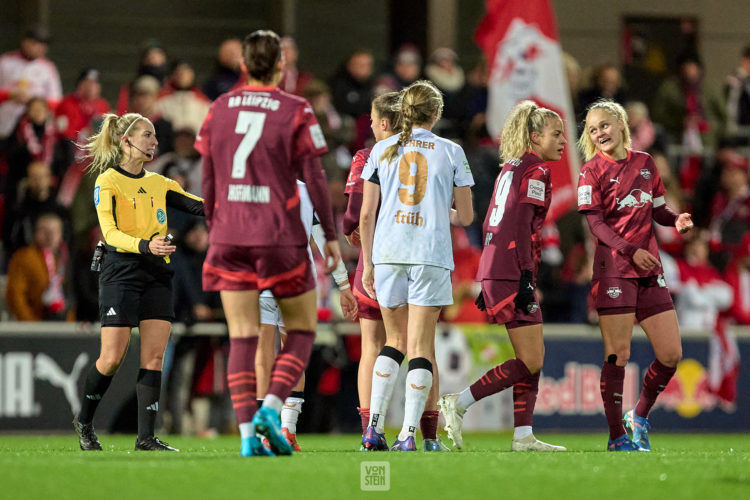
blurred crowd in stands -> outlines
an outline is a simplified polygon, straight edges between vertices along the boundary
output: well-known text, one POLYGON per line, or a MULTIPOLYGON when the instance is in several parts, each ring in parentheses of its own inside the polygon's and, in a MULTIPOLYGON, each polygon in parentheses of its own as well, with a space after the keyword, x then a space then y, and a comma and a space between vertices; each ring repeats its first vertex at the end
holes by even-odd
MULTIPOLYGON (((96 130, 104 112, 137 112, 153 120, 159 144, 157 157, 146 168, 174 179, 191 192, 201 195, 201 158, 192 144, 213 99, 241 82, 241 40, 228 38, 218 48, 215 71, 205 82, 199 82, 189 60, 169 58, 169 48, 152 39, 141 46, 139 65, 131 81, 122 83, 116 104, 101 98, 100 72, 107 69, 82 66, 74 88, 63 90, 55 64, 46 57, 50 37, 46 30, 36 26, 25 32, 17 50, 0 55, 0 223, 2 227, 1 275, 5 275, 3 318, 23 321, 60 320, 96 322, 98 317, 97 278, 89 269, 92 253, 101 236, 93 203, 93 176, 86 173, 87 163, 77 146, 96 130)), ((677 62, 677 73, 664 78, 651 96, 629 87, 618 64, 607 61, 583 70, 572 55, 565 53, 564 62, 577 123, 581 123, 587 105, 604 96, 624 104, 628 112, 634 148, 653 155, 667 190, 668 203, 677 211, 690 211, 699 229, 684 237, 671 228, 657 226, 666 278, 674 297, 682 329, 711 329, 719 318, 750 325, 750 198, 748 163, 750 156, 750 48, 738 48, 738 68, 723 81, 709 81, 697 51, 685 51, 677 62)), ((439 48, 425 58, 414 46, 401 46, 389 61, 376 61, 369 48, 355 48, 332 74, 314 75, 304 70, 306 53, 289 37, 283 39, 285 65, 280 88, 308 99, 322 127, 330 150, 323 160, 335 214, 340 218, 347 207, 344 186, 353 153, 373 143, 369 125, 370 102, 377 94, 400 89, 420 78, 430 79, 444 92, 446 109, 434 132, 459 142, 465 149, 476 183, 474 193, 476 220, 468 229, 454 228, 454 305, 444 309, 443 320, 455 322, 484 322, 484 315, 472 305, 479 289, 474 279, 481 251, 481 228, 499 168, 498 145, 485 128, 488 69, 483 59, 468 68, 452 48, 439 48)), ((598 319, 589 302, 593 241, 580 215, 573 206, 568 214, 546 225, 538 288, 542 295, 545 322, 592 323, 598 319)), ((204 221, 171 210, 167 217, 179 251, 174 255, 177 320, 189 324, 222 320, 218 295, 201 292, 201 267, 209 243, 204 221)), ((320 319, 341 320, 335 286, 329 278, 320 276, 320 319)), ((191 375, 194 395, 223 394, 223 378, 200 370, 191 375)), ((204 345, 202 367, 221 362, 222 343, 215 339, 191 340, 204 345)), ((319 392, 334 394, 342 383, 322 369, 319 392)), ((342 253, 353 275, 359 251, 342 241, 342 253)), ((358 342, 345 341, 342 348, 350 359, 358 359, 358 342)))

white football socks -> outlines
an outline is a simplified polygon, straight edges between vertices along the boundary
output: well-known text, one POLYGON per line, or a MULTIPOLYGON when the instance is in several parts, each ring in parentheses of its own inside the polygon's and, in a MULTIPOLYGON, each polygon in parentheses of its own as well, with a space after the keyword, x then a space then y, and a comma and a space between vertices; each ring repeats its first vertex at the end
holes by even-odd
POLYGON ((517 440, 522 439, 532 434, 532 426, 519 426, 514 428, 514 435, 513 439, 517 440))
POLYGON ((399 363, 389 356, 379 355, 376 359, 373 370, 370 409, 370 418, 369 425, 374 426, 379 433, 383 433, 384 429, 386 412, 394 389, 399 370, 399 363))
POLYGON ((238 427, 240 432, 241 438, 242 439, 248 438, 256 435, 255 433, 255 429, 254 425, 250 422, 246 422, 244 423, 240 423, 238 427))
POLYGON ((267 394, 263 400, 263 407, 269 407, 275 409, 280 414, 283 406, 283 401, 277 396, 273 394, 267 394))
POLYGON ((408 371, 406 379, 405 402, 405 409, 403 425, 398 437, 401 442, 409 436, 414 436, 421 417, 424 411, 425 406, 433 381, 433 375, 431 371, 423 368, 416 368, 408 371))
POLYGON ((458 398, 456 402, 456 405, 459 409, 464 410, 468 409, 472 404, 476 402, 475 398, 473 396, 469 387, 468 387, 460 393, 458 398))
POLYGON ((300 413, 301 413, 304 400, 303 398, 295 397, 288 397, 285 401, 281 413, 281 420, 282 428, 287 428, 290 434, 296 434, 296 427, 300 413))

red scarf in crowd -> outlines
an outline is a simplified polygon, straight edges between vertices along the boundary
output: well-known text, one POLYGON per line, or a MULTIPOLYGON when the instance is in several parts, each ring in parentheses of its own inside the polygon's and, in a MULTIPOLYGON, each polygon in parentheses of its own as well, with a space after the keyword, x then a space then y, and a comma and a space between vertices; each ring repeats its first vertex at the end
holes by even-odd
POLYGON ((47 121, 44 127, 44 133, 40 138, 37 134, 34 125, 26 115, 20 119, 17 131, 17 136, 19 143, 24 144, 32 157, 32 161, 38 161, 51 164, 53 156, 55 141, 55 130, 53 124, 47 121))

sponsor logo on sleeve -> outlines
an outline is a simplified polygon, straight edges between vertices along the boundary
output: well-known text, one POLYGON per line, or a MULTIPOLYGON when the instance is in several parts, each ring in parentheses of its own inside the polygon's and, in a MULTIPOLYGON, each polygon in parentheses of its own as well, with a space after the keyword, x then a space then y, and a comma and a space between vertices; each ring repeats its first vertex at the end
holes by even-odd
POLYGON ((587 205, 592 204, 592 186, 588 185, 578 187, 578 206, 587 205))
POLYGON ((326 147, 326 143, 325 138, 322 132, 320 125, 316 123, 316 124, 310 126, 309 129, 313 144, 318 149, 326 147))
POLYGON ((156 213, 156 218, 159 223, 162 224, 166 221, 166 213, 160 208, 159 208, 156 213))
POLYGON ((95 206, 99 206, 98 205, 100 201, 100 186, 96 186, 94 190, 94 200, 95 206))
POLYGON ((464 160, 463 164, 465 173, 470 174, 471 174, 471 169, 469 163, 467 159, 464 159, 464 160))
POLYGON ((544 182, 536 179, 531 179, 528 184, 527 195, 528 198, 543 201, 545 200, 545 186, 544 182))

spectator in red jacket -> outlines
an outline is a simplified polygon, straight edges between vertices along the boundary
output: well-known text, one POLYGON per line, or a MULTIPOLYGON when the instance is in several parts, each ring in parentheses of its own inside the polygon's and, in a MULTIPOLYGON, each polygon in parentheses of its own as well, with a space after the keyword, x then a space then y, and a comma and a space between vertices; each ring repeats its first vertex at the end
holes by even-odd
POLYGON ((101 91, 100 74, 98 70, 89 67, 81 72, 76 82, 75 92, 65 95, 55 111, 55 125, 60 142, 61 160, 65 169, 75 161, 75 143, 84 143, 88 137, 94 133, 96 128, 96 120, 111 110, 107 101, 101 97, 101 91))
POLYGON ((56 122, 57 130, 61 138, 82 143, 91 133, 93 128, 93 121, 110 110, 108 102, 101 97, 101 91, 100 74, 98 70, 91 68, 82 70, 76 82, 76 90, 72 93, 66 95, 56 109, 56 122))

